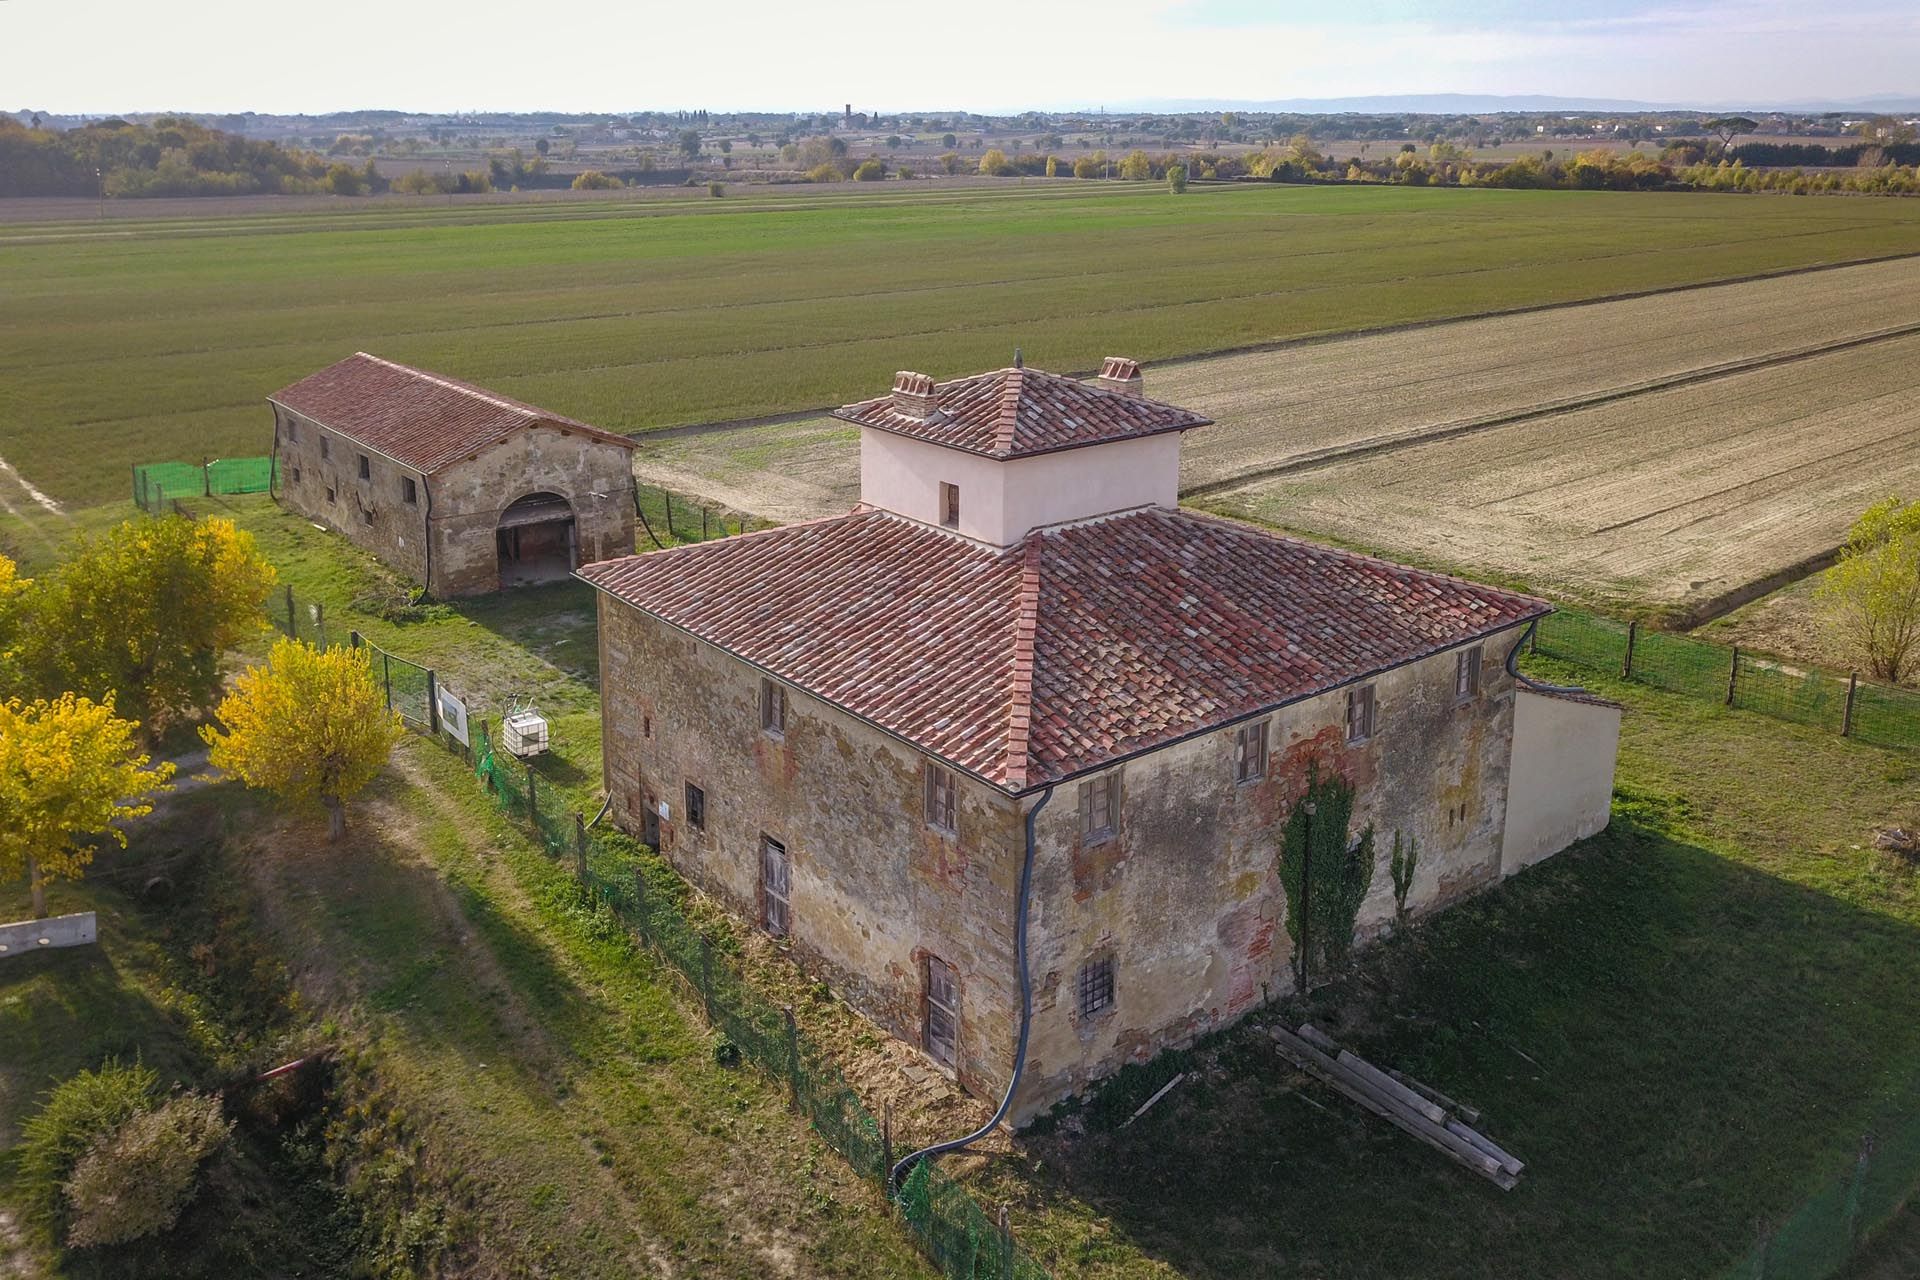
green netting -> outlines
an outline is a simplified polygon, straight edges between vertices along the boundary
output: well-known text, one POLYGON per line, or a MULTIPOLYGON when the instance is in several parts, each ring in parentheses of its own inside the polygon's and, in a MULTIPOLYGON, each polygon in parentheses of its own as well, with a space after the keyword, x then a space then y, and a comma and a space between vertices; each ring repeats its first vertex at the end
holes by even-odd
POLYGON ((269 491, 274 463, 270 456, 210 460, 202 464, 182 463, 160 463, 137 466, 133 469, 133 501, 145 510, 158 515, 172 503, 215 494, 239 494, 269 491))
POLYGON ((1837 733, 1842 728, 1847 696, 1847 680, 1814 670, 1799 668, 1741 654, 1733 705, 1778 718, 1827 728, 1837 733))
MULTIPOLYGON (((689 890, 671 872, 579 826, 575 815, 563 813, 534 785, 530 803, 526 766, 510 757, 496 756, 484 727, 474 737, 475 770, 504 811, 530 822, 549 854, 573 860, 589 901, 607 910, 677 973, 703 1006, 713 1027, 749 1061, 787 1086, 793 1105, 860 1176, 883 1184, 890 1174, 880 1127, 829 1056, 800 1034, 788 1015, 756 992, 730 954, 698 931, 684 912, 689 890)), ((932 1165, 922 1161, 899 1192, 898 1200, 915 1240, 949 1280, 1046 1280, 1047 1272, 984 1215, 972 1196, 932 1165)))
POLYGON ((1560 611, 1541 619, 1532 641, 1533 648, 1540 653, 1584 666, 1619 671, 1624 660, 1627 630, 1625 625, 1610 620, 1572 611, 1560 611))
POLYGON ((1632 679, 1671 691, 1706 698, 1725 699, 1732 654, 1729 648, 1682 636, 1639 629, 1636 633, 1631 675, 1632 679))
POLYGON ((375 681, 382 686, 387 706, 398 713, 412 726, 422 729, 432 726, 430 675, 428 668, 396 656, 372 643, 362 640, 373 651, 372 672, 375 681))

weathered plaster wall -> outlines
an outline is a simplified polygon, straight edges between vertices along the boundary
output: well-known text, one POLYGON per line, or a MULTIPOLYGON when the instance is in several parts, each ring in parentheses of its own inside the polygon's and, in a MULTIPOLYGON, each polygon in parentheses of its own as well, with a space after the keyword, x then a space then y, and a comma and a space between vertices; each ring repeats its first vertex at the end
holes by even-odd
POLYGON ((1176 507, 1180 445, 1179 433, 1056 452, 1012 461, 1000 461, 869 428, 861 429, 861 497, 864 502, 931 524, 941 523, 940 483, 956 483, 961 490, 959 533, 998 546, 1012 545, 1034 527, 1155 504, 1176 507))
POLYGON ((1553 696, 1520 688, 1515 699, 1514 754, 1504 838, 1503 863, 1509 875, 1605 828, 1608 822, 1622 711, 1617 706, 1553 696))
POLYGON ((635 524, 630 450, 556 427, 537 424, 476 456, 443 469, 432 481, 433 595, 443 598, 496 591, 500 585, 496 532, 501 513, 517 499, 535 492, 553 492, 567 499, 574 511, 579 565, 633 553, 635 524))
POLYGON ((1499 881, 1513 731, 1513 684, 1502 664, 1518 630, 1485 640, 1481 693, 1464 703, 1454 699, 1456 649, 1378 676, 1376 733, 1362 745, 1347 744, 1343 690, 1272 713, 1269 770, 1261 782, 1235 784, 1233 729, 1212 731, 1122 765, 1120 823, 1111 840, 1085 848, 1079 834, 1077 783, 1062 784, 1039 819, 1032 947, 1036 1004, 1028 1070, 1014 1112, 1022 1120, 1116 1069, 1236 1020, 1266 998, 1292 989, 1291 948, 1283 923, 1284 896, 1275 869, 1281 823, 1305 787, 1309 763, 1339 772, 1357 785, 1351 836, 1374 824, 1377 867, 1357 924, 1362 939, 1381 931, 1395 910, 1387 865, 1395 830, 1419 840, 1420 857, 1408 907, 1420 915, 1499 881), (1084 1023, 1079 1014, 1075 980, 1083 964, 1107 954, 1115 961, 1115 1004, 1084 1023))
POLYGON ((275 484, 281 504, 338 533, 367 550, 411 581, 424 582, 426 570, 425 480, 420 473, 378 455, 294 412, 274 405, 279 437, 275 484), (417 503, 405 502, 403 477, 415 480, 417 503), (370 476, 364 481, 358 477, 358 457, 367 456, 370 476), (321 439, 328 440, 328 456, 321 457, 321 439), (288 440, 288 423, 292 423, 295 435, 288 440))
POLYGON ((645 831, 645 799, 666 800, 669 816, 660 829, 659 848, 685 875, 749 920, 761 919, 760 846, 763 834, 783 842, 790 856, 793 951, 802 964, 824 975, 842 997, 894 1034, 918 1044, 922 1036, 922 969, 929 951, 957 969, 960 990, 959 1077, 965 1086, 990 1097, 1005 1087, 1018 1019, 1011 924, 1025 832, 1014 801, 963 777, 959 781, 957 838, 938 834, 923 822, 921 755, 818 700, 789 689, 785 734, 776 738, 759 728, 760 673, 722 652, 602 594, 599 621, 605 779, 615 821, 637 837, 645 831), (687 822, 685 786, 691 781, 705 792, 705 830, 687 822))

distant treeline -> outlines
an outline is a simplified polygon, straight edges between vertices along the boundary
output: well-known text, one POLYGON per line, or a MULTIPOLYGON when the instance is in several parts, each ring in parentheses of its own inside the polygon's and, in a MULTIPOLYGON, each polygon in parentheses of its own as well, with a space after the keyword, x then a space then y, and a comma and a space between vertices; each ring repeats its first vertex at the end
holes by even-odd
POLYGON ((1831 147, 1815 144, 1747 143, 1731 148, 1730 158, 1750 167, 1851 167, 1858 166, 1877 167, 1884 164, 1908 166, 1920 165, 1920 143, 1884 143, 1862 142, 1845 146, 1831 147))
POLYGON ((163 117, 142 125, 112 118, 65 131, 25 126, 11 117, 0 116, 0 196, 182 196, 284 193, 356 192, 379 180, 370 163, 360 169, 327 161, 325 157, 212 129, 185 118, 163 117))

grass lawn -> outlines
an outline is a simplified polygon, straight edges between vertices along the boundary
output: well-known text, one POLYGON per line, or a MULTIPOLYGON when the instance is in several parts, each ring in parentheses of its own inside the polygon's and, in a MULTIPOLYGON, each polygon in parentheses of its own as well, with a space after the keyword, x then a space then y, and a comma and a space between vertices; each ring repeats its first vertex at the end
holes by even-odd
MULTIPOLYGON (((54 499, 84 504, 124 493, 131 464, 265 453, 271 433, 264 395, 358 348, 449 372, 618 431, 795 409, 879 393, 895 368, 914 367, 942 376, 1008 363, 1016 346, 1038 367, 1086 369, 1114 351, 1149 360, 1280 338, 1600 295, 1920 249, 1920 209, 1903 200, 1744 198, 1721 195, 1285 187, 1258 183, 1196 188, 1178 200, 1155 187, 1034 181, 1002 186, 585 206, 496 206, 2 226, 0 243, 0 456, 54 499)), ((0 494, 15 505, 32 500, 3 475, 0 494)))
POLYGON ((1398 1067, 1485 1110, 1485 1131, 1530 1164, 1517 1190, 1503 1194, 1298 1074, 1262 1034, 1270 1015, 1122 1079, 1075 1122, 970 1175, 985 1196, 1012 1200, 1024 1239, 1065 1274, 1227 1276, 1708 1276, 1718 1274, 1854 1159, 1864 1134, 1882 1129, 1886 1107, 1920 1103, 1920 992, 1911 980, 1920 913, 1912 869, 1869 846, 1875 822, 1911 818, 1920 768, 1908 759, 1752 715, 1565 670, 1546 674, 1590 684, 1627 702, 1614 825, 1604 834, 1374 953, 1355 975, 1316 996, 1309 1014, 1377 1062, 1398 1067), (1134 1127, 1113 1126, 1178 1069, 1197 1072, 1134 1127))

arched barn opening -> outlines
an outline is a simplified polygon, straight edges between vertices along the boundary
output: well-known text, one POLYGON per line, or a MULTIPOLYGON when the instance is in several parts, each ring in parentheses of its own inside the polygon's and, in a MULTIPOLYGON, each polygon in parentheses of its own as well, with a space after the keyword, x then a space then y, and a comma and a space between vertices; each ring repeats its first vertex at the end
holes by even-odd
POLYGON ((577 565, 577 545, 575 516, 566 498, 550 492, 536 492, 520 497, 502 512, 496 534, 501 588, 507 588, 564 579, 577 565))

